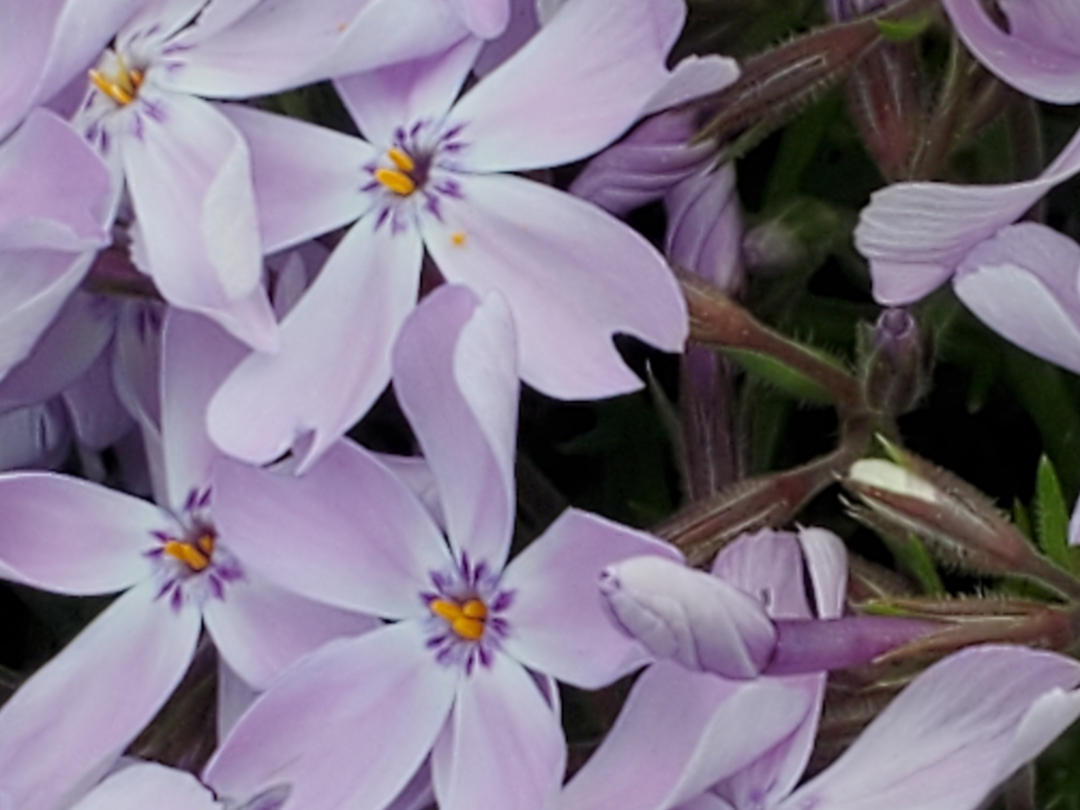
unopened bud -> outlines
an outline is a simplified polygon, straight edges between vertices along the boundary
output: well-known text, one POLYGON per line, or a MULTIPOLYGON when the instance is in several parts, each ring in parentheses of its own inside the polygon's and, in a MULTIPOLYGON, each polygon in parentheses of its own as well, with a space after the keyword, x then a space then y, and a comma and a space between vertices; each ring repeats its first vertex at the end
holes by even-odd
POLYGON ((644 556, 629 559, 607 568, 602 575, 600 590, 617 624, 626 634, 640 642, 657 658, 670 658, 690 669, 706 671, 735 679, 755 678, 772 657, 777 632, 759 601, 719 578, 660 557, 644 556))
POLYGON ((980 572, 1023 577, 1039 581, 1072 598, 1080 597, 1080 583, 1039 555, 1027 540, 998 512, 987 498, 964 481, 918 457, 896 448, 890 448, 890 453, 901 461, 903 465, 882 459, 864 459, 854 463, 842 483, 882 519, 907 532, 912 532, 926 540, 933 554, 956 565, 980 572))
POLYGON ((939 631, 942 627, 940 623, 914 619, 873 616, 848 616, 830 620, 789 620, 776 622, 778 637, 775 654, 763 673, 769 675, 785 675, 826 671, 851 667, 869 663, 897 648, 939 631))
POLYGON ((881 314, 869 335, 864 338, 863 385, 867 404, 874 410, 891 415, 900 415, 912 409, 924 393, 926 382, 926 358, 921 332, 917 322, 909 312, 903 309, 886 309, 881 314))

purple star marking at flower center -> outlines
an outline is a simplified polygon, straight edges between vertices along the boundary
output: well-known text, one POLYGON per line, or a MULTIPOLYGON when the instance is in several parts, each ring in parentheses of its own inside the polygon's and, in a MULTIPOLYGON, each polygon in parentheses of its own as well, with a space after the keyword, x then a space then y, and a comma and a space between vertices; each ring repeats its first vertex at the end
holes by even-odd
POLYGON ((217 532, 206 515, 210 497, 209 490, 192 490, 187 499, 180 520, 183 531, 154 531, 153 536, 158 544, 145 554, 154 561, 160 585, 158 598, 168 596, 173 609, 179 609, 188 597, 202 603, 209 597, 224 599, 225 584, 243 578, 243 572, 235 558, 217 545, 217 532))
POLYGON ((490 666, 493 653, 499 648, 501 640, 509 634, 509 624, 500 614, 512 604, 513 592, 499 589, 499 578, 482 562, 472 567, 467 555, 463 554, 459 566, 448 574, 444 572, 433 572, 430 577, 435 590, 420 595, 431 613, 430 633, 426 646, 436 651, 436 659, 443 664, 461 664, 469 674, 478 660, 482 666, 490 666))
POLYGON ((360 190, 379 195, 380 199, 376 222, 376 229, 388 221, 394 233, 402 232, 415 214, 405 212, 415 210, 414 199, 419 201, 421 209, 441 220, 439 201, 441 197, 462 198, 461 186, 453 175, 460 171, 456 157, 468 145, 458 139, 462 126, 455 126, 443 132, 435 132, 431 121, 420 121, 407 128, 400 127, 395 131, 393 144, 386 149, 383 159, 363 167, 370 179, 360 190))

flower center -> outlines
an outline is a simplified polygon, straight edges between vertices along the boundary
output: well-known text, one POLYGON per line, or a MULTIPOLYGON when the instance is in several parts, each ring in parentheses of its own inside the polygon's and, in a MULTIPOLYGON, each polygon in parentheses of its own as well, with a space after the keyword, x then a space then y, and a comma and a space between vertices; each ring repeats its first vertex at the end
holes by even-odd
POLYGON ((122 56, 118 52, 115 56, 114 69, 108 74, 93 68, 88 71, 89 79, 99 91, 121 106, 126 106, 134 101, 145 76, 141 70, 130 68, 122 56))
POLYGON ((456 635, 464 640, 477 641, 483 637, 488 615, 487 605, 481 599, 471 598, 461 603, 446 599, 435 599, 429 603, 429 608, 433 614, 445 620, 456 635))
POLYGON ((382 167, 375 170, 374 177, 381 184, 399 196, 408 196, 416 190, 418 182, 416 161, 405 151, 396 147, 391 147, 387 152, 387 156, 395 168, 382 167))
POLYGON ((193 540, 184 540, 170 539, 166 541, 162 549, 164 553, 183 563, 194 573, 202 572, 210 565, 215 545, 215 536, 209 532, 202 532, 193 540))

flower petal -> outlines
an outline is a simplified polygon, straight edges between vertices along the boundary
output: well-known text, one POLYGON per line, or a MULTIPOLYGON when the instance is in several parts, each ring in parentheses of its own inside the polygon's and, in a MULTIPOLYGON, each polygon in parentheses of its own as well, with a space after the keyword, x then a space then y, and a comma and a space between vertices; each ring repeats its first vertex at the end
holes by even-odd
POLYGON ((665 253, 673 265, 690 270, 725 291, 736 292, 743 283, 742 244, 743 225, 739 204, 736 196, 734 167, 729 164, 716 169, 709 167, 674 185, 666 194, 665 203, 668 214, 665 253))
POLYGON ((307 446, 293 449, 301 458, 301 468, 306 468, 365 413, 389 381, 391 346, 406 315, 413 309, 417 297, 422 245, 414 230, 392 233, 390 228, 376 228, 370 216, 353 227, 334 251, 314 283, 281 324, 279 351, 274 355, 254 353, 241 362, 211 400, 208 413, 210 435, 223 452, 254 463, 270 463, 300 440, 307 446))
POLYGON ((451 5, 455 8, 470 31, 478 37, 489 39, 497 37, 505 31, 510 19, 511 0, 451 0, 451 5))
POLYGON ((971 249, 1017 218, 1051 188, 1080 171, 1080 133, 1076 134, 1056 158, 1038 178, 1020 183, 992 186, 966 186, 938 183, 900 183, 874 193, 869 206, 862 211, 855 233, 856 248, 870 261, 874 296, 879 303, 891 305, 906 304, 923 297, 946 281, 971 249))
POLYGON ((744 534, 722 550, 715 560, 712 569, 713 575, 744 592, 758 598, 770 617, 776 619, 807 619, 813 616, 807 601, 804 581, 805 573, 799 544, 792 533, 764 529, 752 534, 744 534))
POLYGON ((505 617, 513 631, 503 644, 507 653, 534 671, 550 674, 559 680, 587 689, 600 688, 646 662, 648 655, 641 645, 616 630, 595 591, 604 568, 629 557, 649 554, 680 561, 679 551, 651 536, 574 509, 569 509, 508 566, 499 587, 514 594, 505 617))
POLYGON ((357 803, 372 810, 385 807, 399 794, 425 759, 450 712, 460 671, 437 664, 425 644, 420 622, 402 622, 355 638, 330 643, 281 675, 242 718, 208 765, 203 778, 219 796, 238 800, 275 785, 290 784, 290 807, 335 807, 357 803))
POLYGON ((145 100, 151 112, 135 111, 133 129, 121 140, 121 153, 128 187, 145 243, 150 272, 163 296, 172 304, 207 315, 249 345, 268 351, 276 348, 276 322, 261 283, 262 266, 249 154, 241 135, 225 117, 207 102, 190 96, 171 94, 145 100))
POLYGON ((107 778, 75 806, 74 810, 144 810, 148 807, 153 807, 157 810, 219 810, 213 794, 189 773, 165 767, 156 763, 136 763, 107 778))
POLYGON ((639 116, 647 101, 669 78, 664 62, 686 12, 682 3, 674 0, 641 0, 626 5, 602 0, 572 0, 513 56, 486 77, 455 106, 448 120, 450 126, 462 125, 462 139, 470 144, 461 159, 471 172, 515 171, 568 163, 594 153, 617 138, 639 116))
POLYGON ((1062 728, 1062 719, 1080 716, 1080 692, 1061 696, 1060 689, 1073 689, 1080 681, 1080 665, 1061 655, 1022 648, 987 645, 963 650, 932 666, 903 691, 832 766, 791 795, 780 807, 787 810, 813 805, 824 810, 844 810, 871 806, 885 810, 918 807, 922 810, 965 810, 979 806, 986 796, 1019 762, 1010 757, 1017 734, 1033 706, 1051 690, 1058 690, 1059 710, 1053 721, 1041 726, 1037 746, 1026 741, 1025 754, 1033 754, 1050 742, 1062 728))
POLYGON ((480 295, 496 290, 508 300, 517 329, 522 379, 550 396, 567 399, 594 399, 640 389, 642 382, 624 365, 610 338, 616 332, 626 332, 666 351, 681 351, 688 331, 685 300, 663 257, 638 234, 594 205, 540 184, 512 176, 461 177, 463 200, 443 200, 441 220, 423 219, 425 245, 448 280, 468 285, 480 295))
POLYGON ((503 299, 492 295, 481 301, 468 289, 449 285, 429 295, 403 327, 393 355, 395 393, 414 430, 436 482, 451 544, 460 553, 467 553, 474 563, 486 562, 490 569, 501 570, 506 560, 513 527, 514 505, 514 471, 518 402, 516 343, 512 319, 503 299))
POLYGON ((55 657, 32 676, 0 710, 0 791, 8 791, 19 810, 52 810, 86 779, 100 776, 151 719, 181 679, 194 651, 200 625, 198 610, 173 611, 167 604, 156 600, 156 586, 149 581, 118 598, 55 657))
POLYGON ((1080 26, 1080 15, 1075 4, 1067 1, 1041 0, 1037 3, 1025 2, 1005 2, 1000 4, 1009 21, 1010 34, 998 27, 978 0, 944 0, 943 4, 961 38, 978 60, 1003 81, 1033 97, 1058 104, 1073 104, 1080 101, 1080 50, 1069 34, 1080 26))
POLYGON ((508 657, 496 653, 490 666, 479 666, 462 680, 448 726, 436 744, 432 759, 432 776, 439 807, 443 810, 468 810, 485 807, 512 807, 516 810, 540 810, 551 806, 559 788, 566 763, 566 747, 558 714, 554 712, 527 671, 508 657))
POLYGON ((1080 294, 1077 289, 1080 272, 1080 245, 1061 234, 1037 223, 1022 223, 1005 228, 994 237, 978 245, 959 265, 954 283, 958 297, 989 327, 1025 350, 1075 372, 1080 372, 1080 294))
POLYGON ((695 798, 722 779, 745 768, 791 734, 812 707, 804 691, 789 688, 777 678, 735 683, 709 674, 689 671, 672 662, 660 662, 648 668, 637 680, 616 723, 594 755, 563 790, 559 810, 593 810, 618 807, 622 810, 666 810, 695 798))
POLYGON ((410 491, 363 448, 344 440, 336 443, 308 473, 297 478, 226 461, 219 462, 214 479, 214 517, 223 542, 246 564, 280 586, 323 603, 354 611, 392 617, 428 615, 419 593, 430 586, 429 573, 445 569, 450 562, 441 534, 410 491))
POLYGON ((146 501, 79 479, 48 473, 25 472, 0 476, 0 512, 4 515, 5 531, 0 534, 0 560, 18 575, 18 582, 59 593, 83 595, 118 591, 150 577, 151 568, 143 553, 156 545, 152 532, 173 529, 168 515, 146 501))
POLYGON ((221 454, 210 440, 206 426, 207 406, 214 392, 246 353, 245 347, 212 322, 192 313, 172 309, 167 312, 163 335, 161 389, 162 435, 169 508, 180 512, 192 491, 205 489, 210 482, 212 464, 221 454))
POLYGON ((846 600, 848 565, 846 547, 839 537, 826 529, 812 528, 799 528, 798 538, 804 558, 808 575, 813 588, 813 592, 818 618, 825 619, 839 618, 843 613, 846 600))
POLYGON ((169 55, 169 63, 178 65, 167 78, 169 87, 195 95, 213 98, 246 98, 277 93, 290 88, 324 79, 329 75, 322 69, 327 56, 341 41, 349 23, 368 5, 367 0, 264 0, 239 4, 244 13, 212 14, 220 7, 238 6, 218 0, 207 8, 197 22, 170 42, 174 52, 169 55))
POLYGON ((376 157, 375 149, 361 139, 285 116, 275 115, 239 105, 222 104, 217 107, 243 135, 249 145, 261 240, 265 253, 273 253, 355 221, 371 207, 370 199, 358 191, 358 172, 376 157))
POLYGON ((224 599, 211 599, 203 606, 203 617, 219 651, 231 668, 249 684, 259 690, 265 689, 273 678, 304 655, 339 637, 360 635, 381 625, 375 618, 312 601, 280 588, 249 572, 245 572, 244 579, 230 583, 224 599))
POLYGON ((335 87, 360 130, 369 141, 384 148, 394 145, 396 131, 420 121, 441 122, 452 105, 468 75, 482 45, 482 40, 467 37, 446 51, 421 59, 415 59, 375 70, 354 74, 335 81, 335 87))

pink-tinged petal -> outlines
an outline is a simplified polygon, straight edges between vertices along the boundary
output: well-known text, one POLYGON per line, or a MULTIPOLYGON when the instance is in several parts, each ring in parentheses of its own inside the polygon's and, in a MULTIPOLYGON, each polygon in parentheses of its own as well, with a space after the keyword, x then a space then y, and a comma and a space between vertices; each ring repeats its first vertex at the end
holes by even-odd
POLYGON ((686 12, 682 3, 674 0, 643 0, 629 4, 612 3, 607 0, 572 0, 513 56, 467 93, 450 114, 450 124, 463 126, 461 139, 470 145, 462 154, 463 163, 472 171, 514 171, 568 163, 592 154, 613 141, 637 119, 646 102, 668 80, 665 59, 686 12))
POLYGON ((540 810, 551 807, 560 786, 566 762, 566 748, 559 717, 546 702, 533 679, 524 668, 506 656, 495 654, 490 666, 481 666, 462 679, 448 725, 436 744, 432 759, 432 776, 439 807, 443 810, 478 810, 482 808, 514 808, 518 810, 540 810))
POLYGON ((511 0, 450 0, 450 4, 455 8, 469 30, 478 37, 490 39, 500 36, 506 29, 510 21, 511 0))
POLYGON ((276 785, 290 785, 288 808, 328 808, 358 804, 373 810, 384 807, 399 794, 425 760, 451 709, 460 673, 457 668, 438 665, 425 645, 421 622, 402 622, 356 638, 332 642, 288 670, 257 700, 208 764, 203 778, 222 798, 241 799, 276 785))
POLYGON ((812 585, 818 619, 831 619, 840 617, 843 613, 846 600, 848 565, 846 547, 839 537, 827 530, 816 528, 801 528, 798 532, 798 540, 802 550, 808 576, 812 585))
POLYGON ((668 219, 665 241, 665 253, 673 265, 688 269, 726 291, 735 292, 743 283, 742 250, 742 218, 735 190, 734 165, 729 164, 716 169, 708 167, 672 187, 665 197, 668 219))
POLYGON ((638 234, 597 207, 544 185, 510 175, 461 177, 462 200, 443 199, 441 219, 423 218, 424 243, 448 281, 463 283, 482 295, 495 290, 508 300, 517 330, 522 379, 546 394, 562 399, 590 399, 611 396, 639 389, 643 383, 624 365, 610 338, 616 332, 628 333, 666 351, 681 351, 688 331, 685 301, 663 257, 638 234))
MULTIPOLYGON (((50 111, 39 109, 32 112, 20 128, 0 148, 0 182, 7 191, 0 200, 0 234, 17 224, 22 231, 31 222, 50 220, 56 222, 58 239, 52 240, 52 246, 59 250, 80 251, 101 247, 109 241, 109 174, 102 161, 87 143, 65 122, 50 111)), ((18 234, 25 248, 50 246, 47 241, 33 246, 27 234, 18 234)), ((5 232, 4 244, 12 244, 5 232)))
POLYGON ((1054 722, 1042 725, 1038 746, 1024 740, 1025 755, 1047 746, 1061 729, 1064 718, 1075 719, 1080 713, 1080 692, 1060 693, 1080 683, 1080 665, 1064 656, 1020 647, 982 646, 961 651, 930 667, 894 700, 834 765, 792 794, 780 808, 792 810, 810 805, 827 810, 850 810, 871 806, 885 810, 918 807, 922 810, 966 810, 977 807, 1018 762, 1011 756, 1018 731, 1037 700, 1056 689, 1059 713, 1054 722))
POLYGON ((509 564, 499 586, 514 595, 504 615, 512 631, 503 644, 507 653, 531 669, 552 675, 559 680, 590 690, 604 686, 646 662, 649 656, 641 645, 616 630, 596 591, 603 569, 629 557, 652 554, 675 561, 682 560, 678 550, 654 537, 571 508, 562 514, 542 536, 509 564))
POLYGON ((205 489, 210 481, 212 464, 221 454, 210 440, 206 427, 207 404, 219 386, 247 352, 246 347, 213 323, 196 314, 174 309, 167 312, 163 335, 161 393, 163 453, 168 491, 168 506, 179 513, 193 491, 205 489))
POLYGON ((776 678, 736 683, 705 673, 689 672, 673 662, 662 662, 649 667, 636 682, 617 721, 597 751, 565 788, 558 804, 559 810, 667 810, 697 797, 719 781, 746 767, 790 735, 812 707, 805 691, 788 687, 776 678))
POLYGON ((75 806, 74 810, 146 810, 149 806, 159 810, 220 810, 213 794, 191 774, 154 763, 139 763, 130 766, 107 778, 75 806))
POLYGON ((707 671, 733 679, 754 678, 760 674, 773 655, 777 636, 775 627, 756 598, 721 579, 658 556, 641 556, 622 561, 607 568, 600 582, 600 590, 615 621, 626 634, 640 642, 657 658, 671 658, 690 669, 707 671))
POLYGON ((230 584, 223 600, 213 599, 204 604, 203 617, 221 655, 246 682, 258 689, 265 689, 273 677, 303 656, 335 638, 360 635, 381 625, 377 619, 309 600, 273 585, 252 573, 246 573, 244 579, 230 584))
POLYGON ((277 325, 261 283, 262 261, 248 149, 239 131, 210 104, 190 96, 171 94, 145 99, 151 111, 141 112, 120 144, 127 184, 142 233, 150 272, 163 296, 172 304, 202 313, 253 347, 265 350, 276 349, 277 325))
POLYGON ((50 810, 75 797, 67 794, 89 777, 100 776, 153 717, 181 679, 194 652, 200 625, 198 611, 189 608, 176 612, 165 602, 156 601, 157 586, 149 581, 121 596, 58 654, 30 678, 0 710, 0 791, 9 792, 19 810, 50 810))
POLYGON ((631 131, 626 137, 606 149, 590 161, 570 186, 571 193, 595 204, 616 215, 621 215, 661 197, 676 185, 711 165, 713 150, 707 143, 689 144, 696 127, 693 115, 687 112, 671 111, 645 120, 631 131))
POLYGON ((135 426, 132 417, 125 409, 117 396, 112 377, 112 356, 102 352, 81 377, 63 391, 61 398, 67 408, 74 434, 80 444, 91 450, 99 452, 119 441, 121 437, 135 426))
POLYGON ((484 47, 474 66, 474 74, 480 77, 486 76, 520 49, 541 27, 537 14, 537 3, 533 0, 510 0, 510 15, 507 26, 501 35, 484 43, 484 47))
POLYGON ((1080 23, 1080 16, 1074 3, 1045 0, 1038 2, 1006 2, 1001 4, 1010 23, 1010 34, 1001 29, 977 0, 944 0, 944 6, 961 38, 978 60, 1005 82, 1027 94, 1042 100, 1060 104, 1072 104, 1080 101, 1080 49, 1069 35, 1080 23))
POLYGON ((1080 372, 1080 294, 1077 289, 1080 272, 1080 245, 1063 235, 1037 223, 1022 223, 1005 228, 970 252, 958 268, 954 284, 958 297, 990 328, 1031 353, 1076 372, 1080 372))
POLYGON ((48 473, 24 472, 0 477, 0 514, 4 514, 4 531, 0 533, 0 560, 18 575, 18 581, 52 592, 81 595, 114 592, 149 578, 151 569, 143 553, 157 544, 151 532, 172 530, 171 519, 154 505, 140 499, 79 479, 48 473))
POLYGON ((514 504, 514 470, 519 386, 513 321, 503 299, 492 295, 481 301, 468 289, 448 285, 431 294, 405 323, 393 354, 394 384, 400 405, 412 426, 435 479, 451 545, 460 553, 467 553, 474 563, 485 562, 491 570, 501 570, 506 560, 513 528, 514 504))
POLYGON ((732 806, 726 802, 714 793, 705 793, 687 802, 679 804, 677 810, 736 810, 732 806))
POLYGON ((807 619, 813 616, 807 600, 802 556, 798 542, 792 533, 765 529, 755 533, 743 535, 722 550, 715 560, 712 569, 713 575, 744 592, 758 598, 770 617, 776 619, 807 619))
POLYGON ((387 454, 375 453, 375 457, 413 492, 438 526, 445 532, 446 522, 439 499, 437 485, 430 467, 421 456, 399 456, 387 454))
POLYGON ((707 94, 716 92, 735 82, 741 73, 738 64, 734 59, 713 54, 703 56, 691 55, 679 61, 672 70, 666 82, 646 103, 641 113, 642 116, 651 115, 663 110, 682 104, 707 94))
POLYGON ((455 100, 482 46, 482 41, 472 37, 467 37, 447 50, 422 59, 416 59, 371 71, 349 75, 334 82, 339 95, 362 133, 370 142, 386 148, 395 143, 395 131, 419 121, 441 121, 455 100))
POLYGON ((273 253, 353 222, 371 207, 370 199, 359 192, 361 167, 375 161, 376 151, 363 140, 288 117, 271 114, 247 107, 223 104, 217 107, 245 137, 250 150, 260 233, 264 252, 273 253))
POLYGON ((376 228, 370 216, 354 226, 335 250, 313 285, 281 324, 281 346, 275 355, 252 353, 232 373, 211 401, 208 414, 210 436, 225 453, 253 463, 269 463, 292 447, 306 469, 366 412, 389 382, 391 348, 402 322, 416 304, 423 244, 412 229, 394 234, 390 227, 376 228))
POLYGON ((0 140, 22 120, 34 97, 34 92, 44 68, 56 21, 66 0, 42 0, 36 3, 12 3, 5 6, 4 24, 0 29, 0 74, 6 78, 0 88, 0 140))
POLYGON ((444 51, 471 34, 448 0, 412 0, 406 5, 397 0, 371 0, 353 20, 322 67, 323 74, 332 78, 363 72, 386 66, 424 58, 444 51))
MULTIPOLYGON (((10 369, 0 385, 0 411, 37 403, 55 396, 70 386, 86 372, 107 347, 114 330, 114 307, 99 296, 78 292, 68 298, 48 328, 42 333, 31 351, 21 362, 10 369)), ((4 276, 6 281, 13 276, 4 276)))
POLYGON ((870 261, 874 296, 881 303, 891 305, 908 303, 924 296, 946 281, 971 249, 1016 219, 1051 188, 1080 171, 1080 136, 1078 132, 1039 177, 1022 183, 993 186, 966 186, 932 183, 904 183, 891 186, 872 195, 871 204, 862 211, 855 233, 856 248, 870 261))
POLYGON ((315 600, 349 610, 392 617, 429 615, 419 593, 431 588, 430 573, 447 568, 451 561, 440 533, 409 490, 364 449, 345 440, 334 445, 307 474, 296 478, 225 461, 220 462, 214 478, 214 518, 223 543, 248 567, 253 568, 278 585, 315 600))
POLYGON ((226 3, 219 1, 210 5, 196 24, 173 39, 170 44, 176 51, 168 60, 183 67, 175 68, 175 77, 167 75, 168 86, 178 90, 210 98, 245 98, 276 93, 303 84, 313 83, 329 76, 322 68, 327 56, 340 42, 349 24, 367 4, 367 0, 263 0, 257 3, 226 3), (225 7, 223 13, 211 15, 218 7, 225 7))

